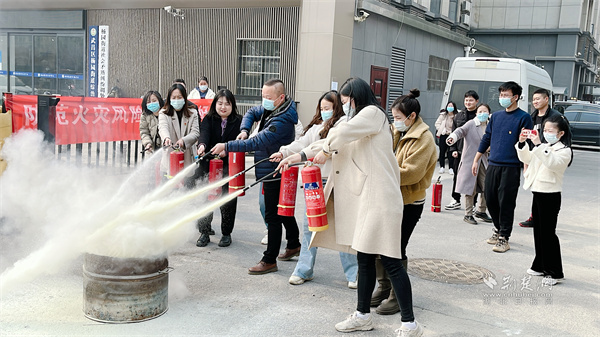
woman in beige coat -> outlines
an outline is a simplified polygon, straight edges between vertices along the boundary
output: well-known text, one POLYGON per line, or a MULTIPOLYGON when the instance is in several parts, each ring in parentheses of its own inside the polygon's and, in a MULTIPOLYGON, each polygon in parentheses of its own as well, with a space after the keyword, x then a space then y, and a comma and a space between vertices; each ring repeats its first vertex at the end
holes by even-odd
POLYGON ((198 114, 195 109, 191 109, 185 103, 187 99, 186 88, 177 82, 170 87, 164 107, 159 111, 159 119, 158 130, 161 138, 166 149, 164 152, 161 164, 161 172, 168 172, 170 154, 173 150, 172 146, 184 150, 184 166, 191 164, 196 151, 196 143, 199 137, 199 131, 198 114))
POLYGON ((158 121, 159 111, 164 104, 162 97, 158 91, 148 91, 144 96, 141 103, 142 113, 139 127, 143 150, 151 153, 159 148, 163 145, 158 134, 158 121))
MULTIPOLYGON (((402 313, 402 327, 397 330, 400 336, 420 336, 423 330, 414 319, 410 280, 401 262, 401 243, 402 195, 400 189, 400 172, 392 147, 392 136, 387 116, 380 108, 368 84, 360 78, 350 78, 342 86, 340 92, 344 110, 348 117, 348 121, 332 128, 326 138, 315 143, 303 150, 304 155, 309 158, 314 156, 314 163, 323 164, 330 157, 333 170, 325 186, 329 229, 314 234, 311 245, 349 252, 356 251, 359 268, 358 277, 358 300, 357 311, 335 326, 338 331, 345 332, 373 329, 372 318, 370 314, 370 303, 376 280, 375 271, 375 259, 379 254, 397 293, 402 313)), ((284 159, 279 166, 291 163, 284 159)))

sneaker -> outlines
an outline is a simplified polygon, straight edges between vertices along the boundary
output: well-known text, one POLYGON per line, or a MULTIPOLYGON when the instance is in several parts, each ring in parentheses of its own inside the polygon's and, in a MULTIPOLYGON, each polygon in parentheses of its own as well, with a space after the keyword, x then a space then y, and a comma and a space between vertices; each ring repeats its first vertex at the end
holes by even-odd
POLYGON ((454 175, 454 172, 452 168, 449 169, 449 174, 452 175, 454 175))
POLYGON ((542 280, 542 285, 549 286, 553 286, 559 283, 564 279, 560 278, 554 278, 551 276, 545 276, 542 280))
POLYGON ((415 320, 416 328, 414 329, 409 329, 405 327, 404 326, 400 328, 395 330, 395 333, 397 333, 396 337, 419 337, 423 335, 423 329, 421 325, 417 322, 415 320))
POLYGON ((531 215, 527 220, 521 222, 518 224, 522 227, 529 228, 533 227, 533 220, 531 215))
POLYGON ((444 209, 449 210, 456 210, 461 208, 461 203, 456 201, 457 200, 452 200, 452 202, 444 207, 446 208, 444 209))
POLYGON ((495 245, 498 241, 499 236, 498 232, 494 231, 493 232, 492 236, 488 239, 487 238, 487 243, 490 244, 495 245))
POLYGON ((505 237, 499 237, 497 242, 493 249, 494 252, 503 253, 509 250, 510 248, 508 241, 505 237))
POLYGON ((310 281, 313 280, 313 277, 305 279, 295 275, 293 275, 289 278, 288 282, 293 285, 300 285, 306 282, 306 281, 310 281))
POLYGON ((441 167, 438 172, 439 174, 443 174, 445 171, 444 167, 441 167))
POLYGON ((348 284, 348 288, 353 289, 357 289, 358 283, 357 281, 353 282, 349 281, 348 284))
POLYGON ((463 218, 463 221, 473 225, 477 225, 477 221, 475 220, 473 216, 469 215, 463 218))
POLYGON ((364 331, 368 331, 373 329, 372 319, 372 315, 369 315, 367 319, 362 319, 358 317, 356 312, 347 317, 346 320, 336 324, 335 327, 337 331, 341 332, 364 331))
POLYGON ((483 222, 490 223, 492 222, 492 218, 489 216, 488 216, 486 212, 474 212, 474 216, 479 219, 483 221, 483 222))
POLYGON ((534 276, 543 276, 544 274, 543 272, 539 272, 534 270, 530 268, 525 272, 528 274, 534 276))
POLYGON ((264 245, 268 245, 268 230, 265 230, 265 235, 263 239, 261 240, 261 244, 264 245))

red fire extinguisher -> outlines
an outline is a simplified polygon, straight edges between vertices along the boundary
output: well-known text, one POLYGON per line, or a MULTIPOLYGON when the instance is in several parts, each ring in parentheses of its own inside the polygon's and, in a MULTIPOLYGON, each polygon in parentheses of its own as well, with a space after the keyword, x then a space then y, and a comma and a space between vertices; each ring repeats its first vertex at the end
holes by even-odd
MULTIPOLYGON (((223 179, 223 161, 217 157, 213 158, 215 159, 210 160, 209 165, 209 180, 208 178, 209 183, 213 183, 223 179)), ((222 192, 222 187, 218 187, 208 193, 208 200, 212 201, 217 199, 221 196, 222 192)))
POLYGON ((432 206, 431 208, 432 212, 441 212, 442 187, 443 186, 441 183, 440 178, 442 177, 438 177, 437 181, 433 184, 432 195, 432 206))
MULTIPOLYGON (((245 170, 245 152, 229 152, 229 176, 231 177, 245 170)), ((229 182, 229 193, 231 194, 245 187, 245 173, 240 175, 229 182)), ((244 196, 245 194, 244 192, 238 196, 244 196)))
POLYGON ((328 227, 326 204, 323 188, 322 178, 320 169, 310 162, 302 171, 302 183, 303 181, 305 199, 309 230, 312 231, 322 231, 327 229, 328 227))
POLYGON ((279 198, 278 211, 278 215, 285 216, 294 216, 295 208, 296 194, 298 175, 298 167, 292 166, 287 170, 282 173, 281 177, 281 181, 279 198))
POLYGON ((184 167, 184 152, 180 150, 173 150, 170 154, 169 161, 170 165, 169 174, 172 178, 174 176, 181 171, 184 167))

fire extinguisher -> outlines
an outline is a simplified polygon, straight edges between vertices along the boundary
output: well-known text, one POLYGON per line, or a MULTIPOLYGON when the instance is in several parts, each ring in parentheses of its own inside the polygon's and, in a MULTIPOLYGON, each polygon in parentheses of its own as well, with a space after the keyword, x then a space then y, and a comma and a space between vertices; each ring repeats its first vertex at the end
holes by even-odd
POLYGON ((184 152, 180 150, 173 150, 170 154, 169 161, 170 167, 169 171, 169 175, 172 177, 174 176, 181 171, 184 167, 184 152))
MULTIPOLYGON (((223 179, 223 161, 217 157, 213 158, 215 159, 210 160, 209 165, 209 180, 208 178, 209 183, 213 183, 223 179)), ((217 199, 221 196, 222 192, 222 187, 218 187, 208 193, 208 200, 212 201, 217 199)))
MULTIPOLYGON (((232 177, 241 172, 245 170, 245 152, 229 152, 228 156, 229 168, 229 176, 232 177)), ((243 190, 245 186, 245 173, 244 173, 232 179, 229 183, 229 193, 231 194, 241 189, 243 190)), ((238 196, 244 196, 245 194, 244 192, 238 196)))
POLYGON ((326 204, 323 188, 322 178, 320 169, 311 162, 308 162, 306 167, 302 169, 302 179, 304 191, 309 230, 312 231, 322 231, 327 229, 328 227, 326 204))
POLYGON ((296 194, 298 175, 298 167, 292 166, 287 170, 282 173, 281 178, 280 192, 279 196, 278 211, 278 215, 285 216, 294 216, 295 208, 296 194))
POLYGON ((443 188, 443 186, 440 181, 441 175, 433 185, 432 194, 432 206, 431 208, 432 212, 441 212, 442 186, 443 188))

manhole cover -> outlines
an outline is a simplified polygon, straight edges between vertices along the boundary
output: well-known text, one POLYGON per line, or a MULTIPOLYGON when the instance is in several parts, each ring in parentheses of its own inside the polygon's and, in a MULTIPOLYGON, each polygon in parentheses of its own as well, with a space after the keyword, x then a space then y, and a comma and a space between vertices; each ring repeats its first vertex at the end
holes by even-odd
POLYGON ((409 259, 408 268, 410 274, 415 275, 423 279, 444 283, 461 284, 476 284, 483 283, 485 279, 494 278, 494 274, 490 271, 482 267, 472 264, 462 262, 443 259, 434 259, 418 258, 416 259, 409 259))

